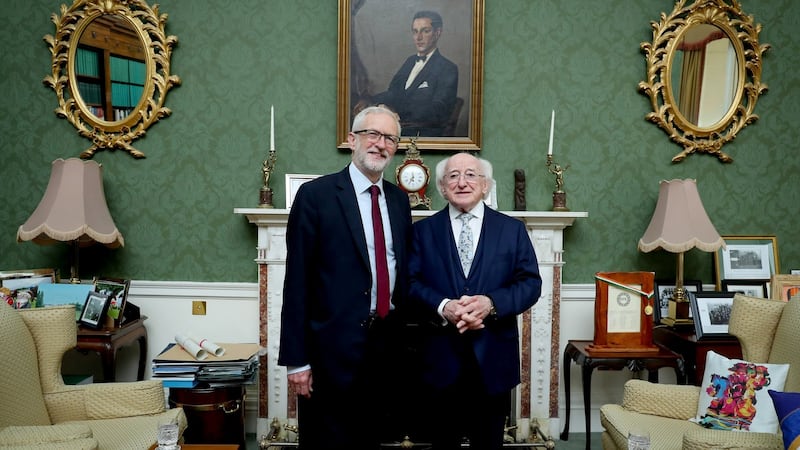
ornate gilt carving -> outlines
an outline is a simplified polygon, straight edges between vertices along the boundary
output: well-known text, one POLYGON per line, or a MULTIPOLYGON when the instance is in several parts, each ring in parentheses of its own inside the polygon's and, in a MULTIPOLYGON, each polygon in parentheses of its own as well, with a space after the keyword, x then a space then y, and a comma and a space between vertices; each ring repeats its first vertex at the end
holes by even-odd
POLYGON ((60 14, 52 14, 51 19, 57 27, 55 37, 49 34, 43 37, 52 54, 52 74, 45 77, 43 83, 55 91, 60 105, 55 110, 56 115, 67 119, 77 130, 79 134, 91 140, 93 144, 79 156, 85 159, 91 158, 98 150, 124 150, 136 158, 144 158, 144 153, 131 146, 132 141, 143 136, 152 124, 172 113, 164 104, 167 93, 172 87, 182 84, 180 78, 170 74, 170 59, 172 50, 178 41, 177 36, 165 36, 165 26, 168 15, 159 13, 158 4, 151 7, 143 0, 75 0, 71 6, 61 5, 60 14), (119 120, 109 121, 92 113, 82 98, 78 89, 76 69, 76 53, 81 35, 93 21, 102 16, 114 16, 131 27, 143 45, 146 69, 143 94, 133 111, 119 120))
MULTIPOLYGON (((647 80, 639 83, 639 91, 649 97, 653 111, 644 116, 668 134, 670 138, 685 149, 673 157, 671 161, 678 163, 694 152, 713 154, 723 162, 732 162, 732 158, 722 150, 722 146, 735 138, 738 132, 759 118, 753 111, 759 96, 767 91, 767 85, 761 82, 762 56, 770 48, 770 44, 759 44, 758 36, 761 30, 761 24, 755 24, 752 16, 745 15, 737 0, 698 0, 686 7, 686 0, 678 0, 671 14, 662 13, 660 22, 652 21, 653 41, 641 43, 640 48, 646 54, 647 68, 647 80), (685 41, 691 30, 697 31, 703 24, 717 27, 711 31, 728 39, 734 55, 726 82, 731 83, 729 105, 710 123, 702 123, 678 106, 677 89, 682 88, 676 81, 682 73, 672 73, 683 69, 677 67, 677 60, 684 62, 684 55, 678 55, 678 49, 685 41)), ((726 107, 726 102, 717 102, 717 106, 726 107)))

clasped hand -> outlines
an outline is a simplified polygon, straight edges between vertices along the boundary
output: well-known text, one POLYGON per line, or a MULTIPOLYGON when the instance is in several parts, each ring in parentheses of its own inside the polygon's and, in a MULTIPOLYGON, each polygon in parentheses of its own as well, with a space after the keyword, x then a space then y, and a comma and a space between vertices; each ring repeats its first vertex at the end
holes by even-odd
POLYGON ((484 320, 489 314, 492 306, 492 302, 487 296, 483 295, 466 296, 465 295, 456 300, 452 300, 446 303, 443 310, 443 314, 446 319, 457 327, 459 333, 463 333, 468 330, 477 330, 485 327, 484 320))

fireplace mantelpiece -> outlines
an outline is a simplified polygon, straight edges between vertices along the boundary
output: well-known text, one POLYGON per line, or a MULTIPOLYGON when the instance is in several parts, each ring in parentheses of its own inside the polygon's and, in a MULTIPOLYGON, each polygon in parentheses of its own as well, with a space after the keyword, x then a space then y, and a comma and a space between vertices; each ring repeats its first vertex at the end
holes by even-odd
MULTIPOLYGON (((518 442, 528 438, 531 426, 535 422, 551 436, 557 435, 559 430, 558 412, 560 308, 561 292, 561 269, 564 264, 563 233, 576 219, 588 217, 587 212, 513 211, 502 212, 525 222, 538 259, 542 283, 541 297, 535 306, 520 317, 522 364, 522 383, 516 388, 514 409, 518 442)), ((260 345, 267 349, 267 355, 262 358, 259 385, 257 436, 269 435, 271 422, 276 419, 283 424, 296 425, 296 407, 294 401, 288 398, 285 369, 277 365, 280 318, 286 253, 285 238, 289 209, 253 208, 235 208, 233 213, 245 216, 249 222, 258 227, 257 253, 255 260, 258 266, 260 330, 260 345)), ((415 211, 411 212, 415 221, 431 215, 436 211, 415 211)))

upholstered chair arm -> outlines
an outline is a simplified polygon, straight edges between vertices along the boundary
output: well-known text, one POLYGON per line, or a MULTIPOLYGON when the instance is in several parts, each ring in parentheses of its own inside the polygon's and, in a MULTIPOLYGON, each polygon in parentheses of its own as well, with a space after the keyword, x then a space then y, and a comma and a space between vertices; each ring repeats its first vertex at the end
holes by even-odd
POLYGON ((60 424, 58 425, 32 426, 11 426, 0 429, 0 446, 3 450, 12 449, 51 449, 55 448, 67 450, 79 449, 92 450, 97 448, 98 444, 94 438, 91 429, 85 424, 60 424))
POLYGON ((99 383, 75 386, 67 386, 62 390, 45 394, 45 399, 51 419, 55 423, 69 421, 95 419, 108 419, 157 414, 165 411, 165 396, 162 381, 154 380, 136 382, 99 383))
POLYGON ((128 417, 157 414, 165 411, 165 394, 161 381, 153 380, 134 382, 101 383, 88 385, 86 392, 86 410, 90 419, 102 419, 128 417))
POLYGON ((651 383, 643 380, 633 379, 626 382, 624 387, 622 405, 624 409, 640 413, 678 419, 688 419, 696 415, 699 398, 700 388, 696 386, 692 386, 651 383))
POLYGON ((784 446, 781 438, 779 434, 752 432, 736 432, 725 430, 714 430, 698 427, 697 429, 691 430, 684 433, 682 444, 682 450, 741 450, 756 449, 783 450, 784 446))

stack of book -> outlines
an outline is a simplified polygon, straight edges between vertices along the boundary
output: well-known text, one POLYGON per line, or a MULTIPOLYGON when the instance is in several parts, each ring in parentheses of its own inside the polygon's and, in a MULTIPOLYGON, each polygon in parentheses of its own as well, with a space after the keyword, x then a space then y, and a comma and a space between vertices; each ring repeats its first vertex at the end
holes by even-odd
POLYGON ((249 384, 254 382, 256 373, 259 366, 258 355, 259 348, 257 344, 219 344, 226 349, 224 356, 216 356, 212 354, 202 360, 198 360, 179 345, 171 343, 152 361, 152 369, 153 379, 162 380, 164 387, 173 388, 217 387, 232 385, 249 384))

